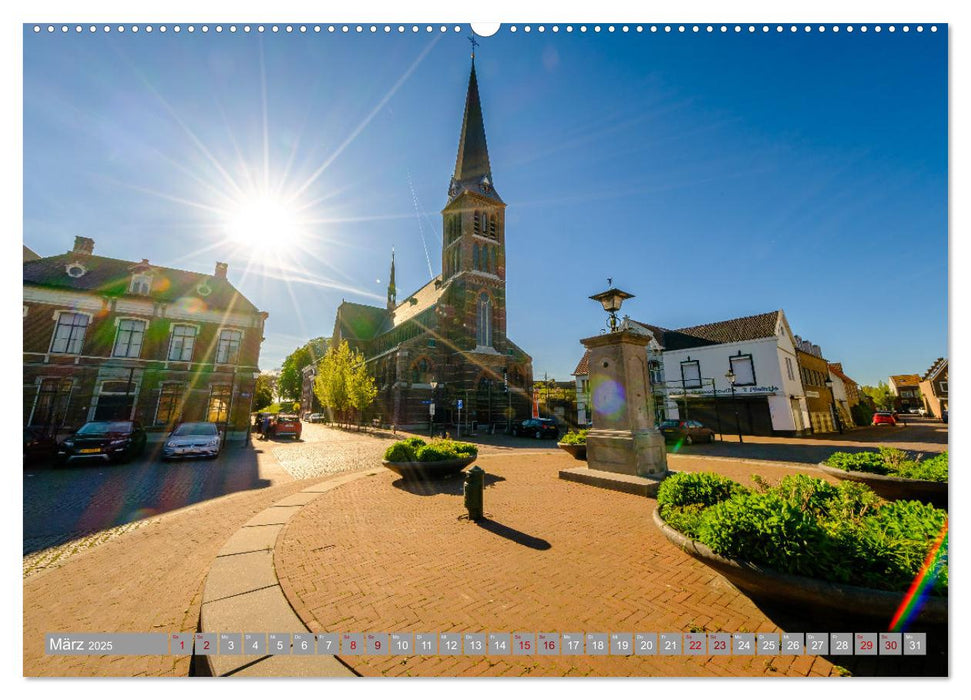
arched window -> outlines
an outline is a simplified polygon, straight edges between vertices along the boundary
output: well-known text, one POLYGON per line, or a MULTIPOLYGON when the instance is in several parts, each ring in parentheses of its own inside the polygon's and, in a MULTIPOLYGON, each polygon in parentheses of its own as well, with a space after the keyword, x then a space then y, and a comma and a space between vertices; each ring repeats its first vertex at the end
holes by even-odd
POLYGON ((477 234, 480 233, 481 228, 480 227, 480 212, 476 211, 475 210, 473 220, 473 233, 477 234))
POLYGON ((412 367, 412 383, 430 383, 430 366, 426 358, 420 358, 412 367))
POLYGON ((477 346, 486 347, 491 347, 492 343, 492 328, 491 301, 487 293, 483 292, 479 295, 477 321, 477 331, 476 342, 477 346))
POLYGON ((496 236, 496 216, 490 217, 489 226, 489 233, 490 237, 495 238, 496 236))

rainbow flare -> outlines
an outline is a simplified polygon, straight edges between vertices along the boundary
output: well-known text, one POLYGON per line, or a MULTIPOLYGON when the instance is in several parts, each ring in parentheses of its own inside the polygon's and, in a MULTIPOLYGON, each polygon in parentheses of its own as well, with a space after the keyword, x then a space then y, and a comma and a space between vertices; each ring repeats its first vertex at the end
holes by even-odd
POLYGON ((946 519, 944 524, 932 547, 929 551, 921 568, 915 577, 890 623, 889 631, 896 632, 904 630, 922 608, 933 584, 941 570, 941 565, 947 552, 948 524, 946 519))

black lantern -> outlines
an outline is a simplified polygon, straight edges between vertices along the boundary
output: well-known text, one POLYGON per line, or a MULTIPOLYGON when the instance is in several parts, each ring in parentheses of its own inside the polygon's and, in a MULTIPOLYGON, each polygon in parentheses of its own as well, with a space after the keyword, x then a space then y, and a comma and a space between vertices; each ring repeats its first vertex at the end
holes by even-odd
POLYGON ((609 322, 611 333, 617 330, 617 313, 625 300, 635 296, 612 286, 612 278, 608 278, 608 284, 612 287, 604 292, 588 297, 593 300, 601 303, 604 309, 609 315, 609 322))

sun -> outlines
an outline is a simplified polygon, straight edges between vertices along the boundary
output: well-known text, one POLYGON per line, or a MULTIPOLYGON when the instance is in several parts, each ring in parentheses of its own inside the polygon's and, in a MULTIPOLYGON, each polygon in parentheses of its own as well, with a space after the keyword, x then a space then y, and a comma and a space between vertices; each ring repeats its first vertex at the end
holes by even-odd
POLYGON ((229 213, 226 224, 226 234, 229 242, 257 253, 269 252, 282 245, 290 247, 300 244, 305 236, 305 229, 296 206, 282 197, 270 195, 259 195, 240 201, 229 213))

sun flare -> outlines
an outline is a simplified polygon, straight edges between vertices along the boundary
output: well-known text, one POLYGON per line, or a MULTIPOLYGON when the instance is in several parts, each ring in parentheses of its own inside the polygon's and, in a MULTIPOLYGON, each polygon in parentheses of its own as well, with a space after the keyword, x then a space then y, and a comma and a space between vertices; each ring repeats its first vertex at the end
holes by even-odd
POLYGON ((268 252, 282 244, 290 246, 301 243, 306 234, 296 206, 280 197, 261 195, 241 201, 229 215, 226 227, 226 234, 230 242, 249 249, 255 253, 268 252))

